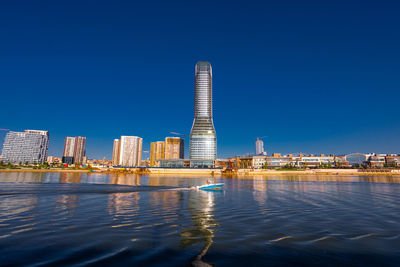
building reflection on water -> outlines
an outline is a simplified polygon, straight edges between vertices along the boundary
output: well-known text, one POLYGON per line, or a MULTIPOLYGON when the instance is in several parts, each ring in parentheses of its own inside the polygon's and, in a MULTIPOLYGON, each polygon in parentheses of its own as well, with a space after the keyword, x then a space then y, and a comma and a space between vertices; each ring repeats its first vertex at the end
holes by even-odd
POLYGON ((140 196, 139 192, 132 192, 128 193, 114 193, 109 195, 108 204, 108 205, 107 209, 110 215, 114 216, 115 219, 119 217, 127 215, 128 216, 133 216, 133 217, 137 215, 140 209, 139 200, 140 200, 140 196))
POLYGON ((81 183, 82 173, 74 172, 63 172, 59 174, 61 175, 60 176, 59 181, 61 183, 81 183))
POLYGON ((6 238, 19 233, 27 231, 32 230, 37 223, 35 223, 36 215, 34 211, 37 207, 38 203, 38 196, 17 196, 12 198, 6 197, 1 199, 0 204, 0 223, 3 228, 8 228, 12 225, 12 230, 7 232, 6 234, 0 234, 0 239, 6 238))
POLYGON ((253 187, 254 191, 253 192, 253 196, 255 200, 261 206, 263 206, 267 200, 267 183, 265 179, 261 176, 255 176, 253 180, 253 187))
POLYGON ((192 228, 181 232, 181 242, 180 247, 184 248, 199 242, 204 242, 204 246, 198 255, 193 260, 191 263, 194 266, 212 266, 201 259, 206 255, 206 254, 212 244, 216 229, 219 224, 217 222, 214 218, 214 207, 215 203, 214 198, 215 198, 214 194, 219 192, 195 191, 188 191, 188 202, 187 209, 190 213, 190 217, 194 224, 192 228))
POLYGON ((64 217, 59 219, 67 219, 73 217, 75 210, 79 205, 79 196, 77 195, 58 195, 56 198, 56 202, 55 211, 59 214, 63 216, 64 217))
POLYGON ((0 181, 2 182, 6 182, 27 183, 40 183, 44 182, 45 178, 46 177, 48 173, 36 172, 0 172, 0 181))
POLYGON ((141 176, 138 174, 110 174, 110 184, 127 185, 133 186, 137 186, 141 185, 141 176))
POLYGON ((183 197, 182 191, 174 191, 170 191, 158 192, 149 192, 149 197, 150 195, 149 202, 150 212, 154 215, 162 217, 154 224, 168 224, 172 225, 177 226, 178 222, 178 216, 177 209, 178 211, 181 207, 183 197))

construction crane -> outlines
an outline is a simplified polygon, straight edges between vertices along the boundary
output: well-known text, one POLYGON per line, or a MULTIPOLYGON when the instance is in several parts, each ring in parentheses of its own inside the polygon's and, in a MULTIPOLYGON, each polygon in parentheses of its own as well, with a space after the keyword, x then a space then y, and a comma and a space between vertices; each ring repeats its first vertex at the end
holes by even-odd
MULTIPOLYGON (((169 132, 174 135, 178 135, 183 136, 184 142, 185 145, 186 143, 186 137, 191 136, 189 135, 176 132, 169 132)), ((184 152, 186 150, 184 147, 184 152)), ((185 152, 184 153, 185 155, 185 152)))
POLYGON ((189 135, 176 132, 170 132, 171 134, 176 135, 180 135, 186 137, 191 135, 189 135))
POLYGON ((257 137, 257 140, 263 139, 269 137, 267 136, 260 136, 262 137, 257 137))

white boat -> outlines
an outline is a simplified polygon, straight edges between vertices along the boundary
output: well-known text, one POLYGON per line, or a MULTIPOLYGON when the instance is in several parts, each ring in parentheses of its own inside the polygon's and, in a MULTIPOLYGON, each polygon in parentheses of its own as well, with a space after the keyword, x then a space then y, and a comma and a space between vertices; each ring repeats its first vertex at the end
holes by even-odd
POLYGON ((217 183, 215 184, 208 184, 195 187, 198 189, 213 189, 220 188, 224 186, 224 183, 217 183))

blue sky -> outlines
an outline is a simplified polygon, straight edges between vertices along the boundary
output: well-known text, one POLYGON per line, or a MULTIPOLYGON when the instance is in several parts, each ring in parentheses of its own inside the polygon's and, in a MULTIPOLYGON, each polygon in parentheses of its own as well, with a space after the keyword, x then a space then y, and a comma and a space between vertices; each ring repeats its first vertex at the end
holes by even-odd
MULTIPOLYGON (((2 3, 0 11, 0 68, 1 116, 0 127, 14 130, 35 129, 49 130, 51 137, 49 154, 61 156, 65 136, 87 136, 87 157, 92 158, 111 157, 113 139, 123 135, 136 135, 144 138, 144 150, 149 150, 150 142, 164 139, 172 131, 189 134, 193 119, 194 67, 197 61, 210 61, 213 67, 214 119, 218 140, 218 157, 224 157, 254 152, 255 137, 266 135, 265 148, 268 152, 338 153, 361 152, 377 152, 400 153, 400 110, 398 105, 400 94, 400 7, 399 1, 281 1, 10 1, 2 3)), ((0 134, 0 141, 4 140, 5 132, 0 134)))

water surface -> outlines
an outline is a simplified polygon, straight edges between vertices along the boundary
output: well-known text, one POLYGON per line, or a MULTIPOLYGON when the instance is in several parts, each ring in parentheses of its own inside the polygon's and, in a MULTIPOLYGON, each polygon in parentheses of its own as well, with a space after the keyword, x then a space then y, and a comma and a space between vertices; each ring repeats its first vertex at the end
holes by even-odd
POLYGON ((0 174, 0 265, 22 266, 73 265, 77 266, 92 265, 110 266, 115 264, 141 266, 147 265, 170 266, 185 266, 200 264, 207 264, 219 266, 281 266, 339 266, 400 266, 400 177, 300 177, 296 176, 280 177, 215 178, 215 182, 225 182, 224 191, 207 191, 187 190, 191 186, 204 184, 208 177, 115 175, 75 173, 4 173, 0 174))

